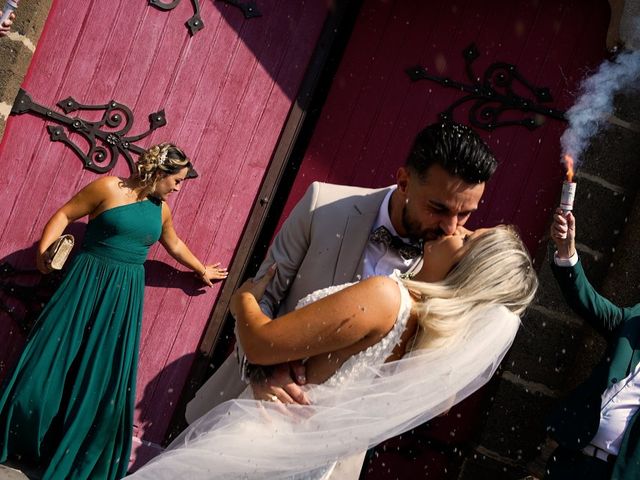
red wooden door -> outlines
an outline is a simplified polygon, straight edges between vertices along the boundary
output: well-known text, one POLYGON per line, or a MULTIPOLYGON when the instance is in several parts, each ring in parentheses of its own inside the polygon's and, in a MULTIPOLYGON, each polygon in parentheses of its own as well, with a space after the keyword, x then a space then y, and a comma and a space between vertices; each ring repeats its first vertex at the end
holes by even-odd
MULTIPOLYGON (((55 0, 23 87, 35 101, 61 114, 56 102, 71 95, 82 104, 104 104, 113 99, 130 107, 136 120, 131 134, 143 133, 148 127, 147 115, 164 108, 168 124, 137 143, 144 147, 162 141, 172 141, 186 149, 201 177, 187 183, 179 195, 170 200, 177 232, 201 260, 229 265, 284 123, 297 92, 328 10, 324 1, 260 0, 257 4, 263 16, 246 21, 239 9, 222 2, 202 1, 200 15, 206 27, 191 37, 183 24, 193 14, 191 2, 185 0, 169 13, 153 8, 145 1, 55 0)), ((190 274, 183 273, 159 245, 150 251, 138 376, 135 435, 149 447, 162 441, 220 287, 204 290, 190 274)), ((51 142, 46 126, 55 124, 26 113, 9 119, 0 154, 2 168, 0 224, 0 258, 17 268, 34 268, 34 247, 49 216, 81 187, 98 176, 82 168, 81 162, 64 144, 51 142)), ((25 337, 11 317, 3 314, 0 330, 2 361, 10 364, 20 350, 25 337)), ((129 175, 122 158, 111 174, 129 175)), ((77 113, 88 121, 100 118, 98 111, 77 113)), ((79 134, 69 135, 83 147, 79 134)), ((81 235, 82 225, 72 227, 81 235)))
MULTIPOLYGON (((603 58, 609 10, 606 0, 466 0, 431 2, 416 0, 365 0, 335 79, 295 181, 283 215, 283 220, 311 182, 316 181, 375 187, 394 184, 396 168, 402 165, 417 131, 438 119, 437 115, 463 96, 461 92, 430 81, 412 82, 404 70, 417 64, 425 67, 430 74, 469 84, 462 52, 473 42, 481 55, 473 64, 475 75, 480 78, 492 62, 506 62, 516 65, 521 74, 533 85, 549 88, 553 98, 549 106, 564 110, 572 104, 578 83, 588 70, 598 65, 603 58)), ((557 205, 563 172, 560 163, 559 137, 566 126, 562 121, 542 116, 543 125, 531 131, 519 125, 479 132, 492 148, 500 162, 497 173, 489 183, 480 209, 469 222, 470 227, 508 223, 517 225, 529 250, 535 254, 545 233, 552 209, 557 205)), ((433 478, 443 478, 455 471, 455 462, 449 462, 446 454, 429 445, 454 444, 470 439, 479 416, 477 406, 482 396, 477 395, 437 421, 437 427, 389 443, 386 449, 378 449, 367 478, 412 478, 418 473, 433 478)), ((454 110, 453 119, 468 125, 471 101, 454 110)), ((514 89, 522 96, 532 100, 533 95, 520 85, 514 89)), ((524 118, 524 114, 509 114, 506 119, 524 118)))
MULTIPOLYGON (((284 219, 312 181, 319 181, 375 187, 395 183, 395 171, 403 162, 417 132, 426 125, 438 120, 438 114, 463 96, 461 92, 427 81, 412 82, 404 69, 417 65, 424 66, 430 74, 469 84, 462 52, 474 42, 481 54, 472 67, 479 78, 492 62, 513 63, 528 81, 539 87, 548 87, 554 99, 548 106, 563 110, 571 106, 579 82, 588 71, 598 65, 605 53, 603 41, 609 16, 607 1, 550 0, 426 2, 415 0, 366 0, 364 4, 285 208, 284 219)), ((532 131, 520 126, 502 127, 491 132, 479 130, 501 163, 496 175, 489 183, 480 210, 469 220, 472 226, 495 224, 501 222, 518 224, 529 248, 534 250, 545 229, 549 210, 558 200, 561 175, 559 137, 566 123, 551 118, 538 117, 545 123, 532 131)), ((469 109, 473 102, 467 102, 455 110, 453 119, 469 125, 469 109)), ((530 92, 517 85, 520 95, 533 98, 530 92)), ((506 118, 525 118, 514 114, 506 118)))

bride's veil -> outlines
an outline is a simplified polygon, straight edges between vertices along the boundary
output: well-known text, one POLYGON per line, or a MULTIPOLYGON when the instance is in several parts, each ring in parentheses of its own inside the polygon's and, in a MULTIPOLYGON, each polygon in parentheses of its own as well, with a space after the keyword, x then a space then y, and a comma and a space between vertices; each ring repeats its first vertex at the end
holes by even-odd
POLYGON ((385 364, 376 370, 373 378, 354 381, 336 388, 316 386, 309 393, 314 405, 285 407, 281 404, 244 399, 228 401, 215 408, 193 424, 172 443, 167 451, 136 472, 133 477, 143 479, 246 479, 315 478, 314 472, 342 457, 362 451, 421 424, 438 415, 468 396, 490 380, 514 339, 519 325, 519 318, 503 307, 492 307, 476 319, 462 342, 445 349, 424 350, 407 355, 401 360, 385 364))

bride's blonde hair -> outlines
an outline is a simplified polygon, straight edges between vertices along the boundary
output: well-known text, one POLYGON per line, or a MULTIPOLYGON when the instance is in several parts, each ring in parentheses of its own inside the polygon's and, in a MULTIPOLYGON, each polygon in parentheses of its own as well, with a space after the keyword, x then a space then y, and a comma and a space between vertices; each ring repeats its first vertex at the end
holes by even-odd
POLYGON ((407 288, 419 295, 421 299, 414 304, 413 311, 417 314, 419 327, 412 349, 439 347, 454 343, 465 335, 473 319, 493 305, 503 305, 517 315, 521 315, 534 298, 538 282, 531 260, 524 245, 513 228, 509 226, 498 226, 479 236, 469 240, 469 248, 466 254, 442 281, 430 283, 416 281, 407 279, 403 281, 407 288))

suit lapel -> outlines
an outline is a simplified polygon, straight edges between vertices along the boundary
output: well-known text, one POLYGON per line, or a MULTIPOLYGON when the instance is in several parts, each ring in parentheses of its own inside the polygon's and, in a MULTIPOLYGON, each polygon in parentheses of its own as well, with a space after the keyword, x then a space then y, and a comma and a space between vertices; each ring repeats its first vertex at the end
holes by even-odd
POLYGON ((614 379, 617 381, 627 376, 633 371, 640 360, 640 350, 638 350, 640 319, 637 315, 629 318, 619 327, 618 336, 615 340, 614 349, 611 355, 611 361, 609 369, 609 381, 614 379))
POLYGON ((381 204, 390 188, 386 188, 374 192, 371 194, 354 199, 353 213, 347 217, 346 223, 338 257, 333 281, 334 285, 359 280, 363 269, 364 252, 373 224, 376 219, 381 204))
POLYGON ((335 275, 333 280, 335 284, 339 284, 358 280, 357 276, 361 273, 365 247, 367 242, 371 227, 376 217, 375 213, 366 215, 353 215, 348 218, 337 261, 335 275))

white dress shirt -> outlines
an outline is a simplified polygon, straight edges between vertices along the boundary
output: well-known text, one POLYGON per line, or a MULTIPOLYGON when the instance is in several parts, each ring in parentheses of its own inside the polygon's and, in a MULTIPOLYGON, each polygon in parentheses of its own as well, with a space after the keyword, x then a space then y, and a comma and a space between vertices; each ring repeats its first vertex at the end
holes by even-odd
MULTIPOLYGON (((398 252, 382 243, 368 241, 364 254, 364 261, 362 279, 377 275, 389 275, 396 269, 405 272, 418 262, 420 258, 405 260, 401 257, 398 252)), ((379 226, 385 226, 392 235, 399 236, 391 222, 389 214, 389 206, 391 195, 397 188, 393 188, 389 192, 381 204, 377 217, 373 225, 371 232, 375 231, 379 226)), ((407 243, 412 243, 409 239, 401 237, 407 243)))
POLYGON ((618 455, 623 436, 629 422, 640 406, 640 364, 640 362, 628 376, 612 385, 603 392, 602 397, 599 427, 596 434, 590 443, 599 448, 611 454, 618 455))
MULTIPOLYGON (((595 446, 613 455, 618 455, 623 436, 629 422, 640 406, 640 362, 629 375, 612 385, 603 392, 602 396, 599 426, 597 431, 590 443, 595 446)), ((570 259, 561 259, 555 256, 553 261, 559 266, 574 266, 578 260, 578 256, 576 252, 570 259)))

